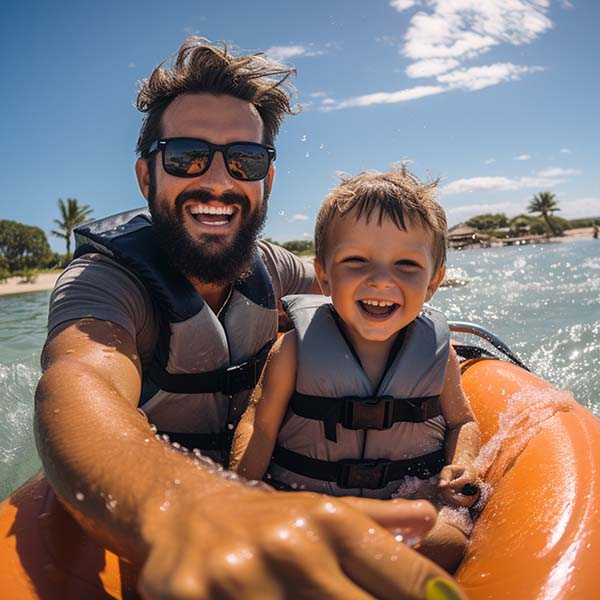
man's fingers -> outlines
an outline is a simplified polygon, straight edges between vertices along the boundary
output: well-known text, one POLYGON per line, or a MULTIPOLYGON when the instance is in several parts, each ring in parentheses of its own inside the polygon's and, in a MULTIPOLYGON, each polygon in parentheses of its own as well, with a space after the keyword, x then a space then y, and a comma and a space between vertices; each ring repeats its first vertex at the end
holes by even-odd
POLYGON ((393 534, 401 535, 405 538, 417 539, 425 537, 435 524, 437 517, 436 511, 432 504, 424 500, 407 500, 403 499, 381 500, 353 497, 348 496, 339 499, 372 519, 393 534))
POLYGON ((449 575, 435 564, 396 540, 380 528, 369 528, 357 543, 349 544, 347 539, 342 539, 341 543, 346 545, 345 551, 340 551, 343 570, 357 585, 378 599, 387 600, 422 600, 427 597, 427 586, 430 581, 437 578, 444 580, 449 588, 456 589, 456 598, 466 598, 449 575))

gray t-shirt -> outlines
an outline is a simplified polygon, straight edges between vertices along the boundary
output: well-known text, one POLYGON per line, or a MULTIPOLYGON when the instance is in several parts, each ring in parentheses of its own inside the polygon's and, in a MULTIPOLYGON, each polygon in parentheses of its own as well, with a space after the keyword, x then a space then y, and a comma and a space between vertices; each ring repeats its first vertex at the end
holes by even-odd
MULTIPOLYGON (((48 329, 49 333, 61 323, 88 317, 112 322, 119 325, 129 332, 136 340, 138 351, 143 364, 150 358, 158 337, 159 323, 154 306, 143 284, 129 271, 111 259, 101 254, 88 254, 72 261, 59 278, 50 298, 48 329)), ((273 284, 274 294, 277 299, 289 294, 308 293, 314 277, 313 265, 297 257, 283 248, 260 240, 258 247, 273 284)))

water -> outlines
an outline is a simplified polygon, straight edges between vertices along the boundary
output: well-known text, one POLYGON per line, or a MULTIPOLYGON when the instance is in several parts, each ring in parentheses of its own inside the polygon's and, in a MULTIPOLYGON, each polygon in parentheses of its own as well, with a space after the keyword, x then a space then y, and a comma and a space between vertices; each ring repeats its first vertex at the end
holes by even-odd
MULTIPOLYGON (((600 398, 596 391, 600 387, 600 241, 591 239, 555 244, 450 252, 448 267, 454 279, 466 281, 465 285, 439 289, 432 304, 445 311, 449 319, 475 322, 489 329, 509 345, 533 371, 562 389, 572 390, 578 402, 600 415, 600 398)), ((33 395, 40 372, 39 355, 45 336, 49 291, 0 298, 0 498, 5 497, 39 468, 32 431, 33 395)))

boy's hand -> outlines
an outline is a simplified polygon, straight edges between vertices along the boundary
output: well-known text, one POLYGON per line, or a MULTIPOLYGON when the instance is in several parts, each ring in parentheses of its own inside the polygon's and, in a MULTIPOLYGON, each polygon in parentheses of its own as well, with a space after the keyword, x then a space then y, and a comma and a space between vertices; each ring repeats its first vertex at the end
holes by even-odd
POLYGON ((476 502, 480 494, 479 488, 480 480, 476 469, 470 464, 451 464, 445 466, 440 473, 440 480, 437 486, 440 488, 442 498, 451 505, 463 507, 470 507, 476 502))

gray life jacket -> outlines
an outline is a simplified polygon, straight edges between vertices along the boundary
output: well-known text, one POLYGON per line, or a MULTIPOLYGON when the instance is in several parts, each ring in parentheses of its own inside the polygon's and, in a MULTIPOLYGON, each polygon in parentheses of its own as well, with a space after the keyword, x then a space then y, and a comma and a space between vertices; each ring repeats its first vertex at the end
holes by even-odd
POLYGON ((266 480, 276 487, 311 490, 332 495, 352 495, 387 499, 398 488, 399 480, 410 475, 426 478, 439 472, 445 463, 444 446, 446 423, 440 409, 439 396, 443 387, 449 350, 449 330, 444 317, 439 311, 425 306, 418 318, 400 332, 379 387, 375 389, 351 346, 344 337, 329 299, 319 296, 286 296, 282 302, 295 327, 297 339, 297 371, 296 388, 280 431, 266 480))
POLYGON ((160 320, 159 336, 151 362, 143 366, 141 395, 139 405, 160 432, 168 434, 171 440, 189 448, 198 448, 222 463, 226 459, 234 427, 244 410, 250 393, 257 382, 269 350, 277 334, 277 311, 271 279, 261 258, 257 254, 252 274, 242 282, 234 285, 224 307, 217 317, 185 277, 170 265, 161 251, 149 214, 144 208, 124 213, 83 225, 75 230, 76 246, 75 257, 90 253, 102 253, 130 271, 145 287, 160 320))

